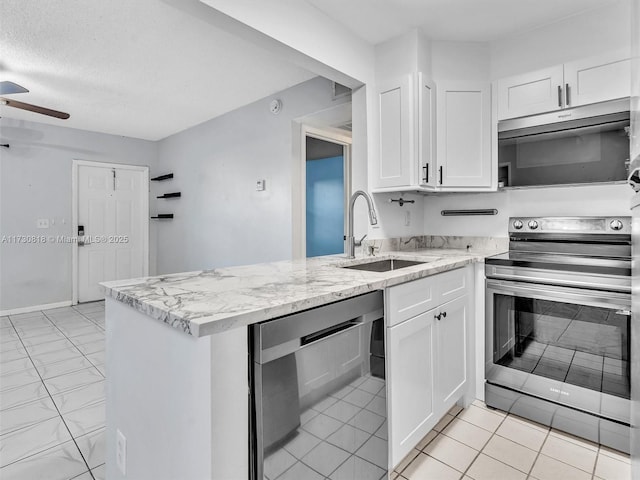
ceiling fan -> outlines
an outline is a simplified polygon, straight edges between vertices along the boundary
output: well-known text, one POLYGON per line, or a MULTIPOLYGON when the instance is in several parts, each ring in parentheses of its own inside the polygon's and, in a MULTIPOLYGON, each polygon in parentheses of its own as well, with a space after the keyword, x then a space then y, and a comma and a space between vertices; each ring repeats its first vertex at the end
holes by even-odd
MULTIPOLYGON (((70 118, 70 114, 27 103, 21 102, 6 98, 0 96, 0 105, 3 105, 29 111, 57 118, 62 119, 66 119, 70 118)), ((0 95, 7 95, 11 94, 24 93, 30 91, 20 85, 9 81, 0 81, 0 95)))

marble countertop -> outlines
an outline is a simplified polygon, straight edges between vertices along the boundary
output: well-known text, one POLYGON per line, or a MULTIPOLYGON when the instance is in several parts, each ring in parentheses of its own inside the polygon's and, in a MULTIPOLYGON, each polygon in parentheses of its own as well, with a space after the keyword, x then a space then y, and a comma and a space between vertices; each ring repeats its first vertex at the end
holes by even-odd
POLYGON ((503 251, 496 249, 479 250, 430 248, 422 250, 386 252, 377 256, 348 260, 341 256, 330 256, 224 268, 103 283, 106 296, 122 302, 147 315, 195 337, 200 337, 282 316, 464 266, 503 251), (373 272, 341 268, 340 267, 366 261, 374 261, 391 257, 427 262, 389 272, 373 272))

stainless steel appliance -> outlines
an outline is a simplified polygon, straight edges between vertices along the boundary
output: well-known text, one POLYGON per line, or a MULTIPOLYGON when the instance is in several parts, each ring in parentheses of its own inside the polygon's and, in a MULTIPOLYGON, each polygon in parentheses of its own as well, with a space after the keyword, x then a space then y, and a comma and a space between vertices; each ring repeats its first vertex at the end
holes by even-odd
POLYGON ((252 358, 252 479, 348 478, 362 480, 386 478, 388 463, 384 353, 383 292, 374 292, 252 326, 250 331, 252 358))
POLYGON ((485 391, 487 404, 622 451, 629 452, 630 420, 631 219, 627 217, 549 217, 545 218, 511 218, 509 222, 510 248, 508 253, 486 258, 486 376, 485 391))
POLYGON ((498 125, 498 144, 499 182, 508 187, 598 183, 626 180, 628 175, 629 151, 630 102, 629 98, 578 107, 550 113, 500 121, 498 125))

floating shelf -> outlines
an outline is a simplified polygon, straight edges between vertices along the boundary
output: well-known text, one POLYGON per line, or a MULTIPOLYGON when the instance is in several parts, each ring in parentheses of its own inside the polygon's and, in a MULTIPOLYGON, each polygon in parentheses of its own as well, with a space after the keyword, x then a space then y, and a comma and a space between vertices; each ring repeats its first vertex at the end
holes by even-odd
POLYGON ((155 197, 159 199, 166 198, 177 198, 181 197, 181 192, 175 192, 171 193, 166 193, 162 195, 155 197))
POLYGON ((168 173, 170 174, 167 174, 156 177, 149 179, 152 181, 161 181, 171 179, 175 176, 174 175, 173 173, 168 173))
POLYGON ((175 215, 171 214, 159 214, 156 216, 149 217, 152 219, 173 219, 175 215))

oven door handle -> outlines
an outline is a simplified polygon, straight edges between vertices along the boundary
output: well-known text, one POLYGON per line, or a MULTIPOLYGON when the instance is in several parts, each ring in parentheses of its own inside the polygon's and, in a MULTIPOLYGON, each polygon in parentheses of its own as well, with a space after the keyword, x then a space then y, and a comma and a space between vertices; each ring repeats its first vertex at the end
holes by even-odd
POLYGON ((630 295, 616 292, 610 292, 595 290, 583 290, 578 288, 550 286, 530 283, 522 284, 518 282, 504 281, 498 281, 487 279, 486 285, 487 291, 491 289, 499 293, 536 297, 544 296, 545 298, 560 301, 570 301, 588 306, 597 306, 601 305, 622 307, 620 311, 624 310, 630 303, 630 295))

